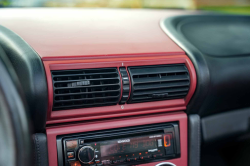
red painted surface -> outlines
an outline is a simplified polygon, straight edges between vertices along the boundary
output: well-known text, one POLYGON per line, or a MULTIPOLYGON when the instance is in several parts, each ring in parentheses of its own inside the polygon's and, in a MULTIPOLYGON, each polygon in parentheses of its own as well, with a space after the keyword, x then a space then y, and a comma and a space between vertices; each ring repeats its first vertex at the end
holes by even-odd
POLYGON ((161 29, 159 25, 160 20, 167 17, 183 14, 187 14, 187 11, 179 10, 164 10, 130 9, 83 9, 79 8, 72 9, 61 8, 57 9, 43 8, 27 8, 23 9, 1 9, 0 14, 0 21, 2 25, 15 32, 34 48, 35 51, 40 55, 43 60, 49 60, 53 58, 92 57, 98 56, 131 54, 164 53, 168 53, 169 55, 178 54, 184 54, 184 51, 173 42, 161 29))
MULTIPOLYGON (((172 162, 178 166, 187 166, 187 155, 188 157, 187 150, 188 149, 187 142, 187 115, 183 112, 175 112, 173 113, 167 113, 155 115, 151 115, 136 117, 124 118, 120 119, 104 120, 93 122, 89 122, 85 123, 73 124, 65 126, 48 127, 46 130, 47 134, 48 148, 49 166, 57 166, 58 162, 57 157, 56 136, 60 135, 77 133, 93 131, 109 129, 125 127, 143 125, 149 124, 169 122, 178 121, 180 130, 180 142, 181 154, 180 158, 175 159, 171 160, 168 160, 168 162, 172 162)), ((158 162, 153 162, 155 163, 142 164, 142 166, 155 166, 158 162)))
POLYGON ((172 41, 162 30, 159 24, 161 19, 176 15, 187 14, 187 11, 175 10, 159 10, 125 9, 55 9, 38 8, 34 9, 2 9, 0 12, 0 24, 19 34, 26 42, 30 44, 43 60, 47 76, 48 86, 49 101, 47 120, 47 124, 51 124, 76 121, 87 120, 144 114, 159 113, 164 110, 169 111, 184 110, 186 106, 191 98, 196 86, 196 78, 195 69, 183 50, 172 41), (176 63, 186 63, 191 76, 191 88, 186 98, 173 100, 133 104, 125 104, 123 109, 118 105, 113 106, 57 111, 52 112, 53 98, 53 90, 50 70, 78 69, 85 68, 112 67, 166 64, 174 64, 176 63))
POLYGON ((196 75, 195 70, 193 65, 189 59, 186 55, 181 55, 169 56, 160 54, 160 55, 155 54, 155 56, 144 56, 144 57, 133 55, 135 56, 125 56, 121 58, 113 58, 95 59, 77 60, 55 61, 44 61, 48 85, 49 103, 48 105, 47 124, 51 124, 84 120, 88 120, 126 116, 145 114, 159 113, 163 111, 170 111, 185 110, 187 105, 193 94, 195 90, 196 84, 196 75), (65 70, 70 69, 93 68, 116 67, 126 66, 124 67, 132 66, 149 65, 172 64, 176 64, 179 63, 185 63, 189 71, 190 75, 190 90, 186 98, 182 99, 169 100, 152 102, 148 102, 133 104, 124 104, 124 108, 122 110, 121 105, 108 106, 102 107, 87 108, 66 110, 56 111, 52 111, 53 101, 53 88, 52 83, 51 70, 65 70))
MULTIPOLYGON (((183 50, 174 43, 161 29, 159 25, 160 20, 167 17, 189 13, 187 11, 169 10, 115 9, 43 9, 36 8, 34 9, 0 9, 0 19, 1 25, 6 27, 13 31, 23 38, 39 55, 44 63, 48 85, 48 93, 49 97, 48 106, 47 124, 57 124, 57 126, 47 128, 49 159, 49 166, 57 166, 56 136, 59 135, 91 131, 131 126, 164 122, 176 121, 180 121, 181 151, 181 157, 170 161, 179 166, 187 166, 187 116, 182 112, 168 113, 171 111, 184 111, 196 88, 196 73, 193 65, 183 50), (53 90, 50 70, 57 70, 110 67, 170 64, 175 64, 177 63, 185 63, 189 71, 191 84, 189 92, 186 98, 180 99, 132 104, 125 104, 123 110, 120 105, 102 107, 78 109, 58 111, 52 111, 53 99, 53 90), (80 124, 60 126, 58 123, 82 121, 85 120, 97 120, 92 122, 85 122, 80 124), (137 115, 137 117, 111 120, 101 120, 105 118, 117 118, 137 115), (151 115, 158 113, 158 115, 151 115)), ((157 163, 143 164, 149 166, 157 163)))

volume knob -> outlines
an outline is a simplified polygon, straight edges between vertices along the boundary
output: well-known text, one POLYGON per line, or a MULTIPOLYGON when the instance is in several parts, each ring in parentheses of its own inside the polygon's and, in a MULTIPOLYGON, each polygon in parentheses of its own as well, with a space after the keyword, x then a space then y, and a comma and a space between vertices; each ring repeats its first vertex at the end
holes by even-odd
POLYGON ((89 146, 85 146, 81 148, 80 148, 78 152, 78 157, 81 163, 82 162, 83 164, 87 164, 93 161, 94 160, 95 152, 93 147, 89 146))

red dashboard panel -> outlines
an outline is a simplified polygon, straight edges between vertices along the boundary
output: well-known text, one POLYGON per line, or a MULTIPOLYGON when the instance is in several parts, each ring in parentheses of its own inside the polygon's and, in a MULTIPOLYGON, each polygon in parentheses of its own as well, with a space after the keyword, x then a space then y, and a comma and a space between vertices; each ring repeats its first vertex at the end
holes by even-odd
POLYGON ((98 9, 66 8, 52 9, 48 8, 22 9, 12 8, 7 10, 3 9, 0 12, 0 16, 1 24, 21 36, 26 42, 30 44, 43 60, 51 60, 55 58, 94 57, 101 55, 103 56, 110 55, 139 54, 158 53, 185 54, 183 50, 168 37, 161 29, 159 23, 161 19, 168 17, 183 14, 188 12, 181 10, 156 10, 126 9, 98 9))
POLYGON ((137 115, 157 113, 182 110, 185 110, 187 105, 193 94, 195 90, 196 84, 196 75, 195 70, 193 65, 189 59, 186 55, 177 55, 157 54, 152 55, 148 55, 144 56, 140 55, 130 55, 115 57, 108 57, 73 60, 68 60, 48 61, 44 61, 45 68, 47 77, 49 99, 47 119, 47 124, 59 123, 76 121, 87 120, 116 117, 137 115), (52 111, 53 101, 53 87, 52 83, 51 70, 59 70, 76 69, 91 68, 120 67, 136 66, 149 65, 172 64, 177 64, 179 63, 185 63, 189 71, 190 75, 190 89, 188 95, 183 99, 178 99, 143 103, 118 105, 101 107, 76 109, 56 111, 52 111))
MULTIPOLYGON (((197 82, 195 69, 191 61, 182 49, 165 34, 160 27, 159 23, 161 19, 172 16, 179 15, 183 13, 187 14, 187 11, 157 10, 143 10, 121 9, 117 10, 109 9, 9 9, 0 11, 0 16, 1 24, 21 36, 39 55, 44 64, 47 79, 48 89, 48 94, 47 131, 49 166, 57 166, 57 157, 56 136, 61 135, 125 127, 168 122, 179 122, 181 151, 181 157, 168 161, 180 166, 187 166, 187 115, 181 111, 185 110, 195 90, 197 82), (52 111, 53 101, 53 87, 52 83, 51 70, 85 69, 89 68, 122 67, 152 65, 178 64, 184 62, 188 69, 190 76, 190 90, 186 97, 182 99, 169 100, 131 104, 109 106, 66 110, 52 111), (59 123, 73 122, 63 125, 59 123), (109 118, 117 118, 113 120, 106 120, 109 118)), ((158 163, 142 164, 146 166, 156 165, 158 163)))
MULTIPOLYGON (((187 148, 188 150, 187 143, 187 115, 183 112, 176 112, 172 113, 167 113, 155 115, 142 116, 110 120, 103 120, 92 122, 83 123, 52 127, 48 127, 46 131, 47 133, 49 164, 50 166, 54 166, 58 165, 57 154, 56 137, 60 135, 80 133, 83 132, 102 130, 109 129, 126 127, 142 125, 159 123, 170 122, 179 122, 180 138, 180 147, 181 153, 180 158, 173 159, 166 161, 173 163, 177 166, 187 166, 187 148)), ((152 162, 154 163, 142 164, 142 166, 153 166, 161 162, 152 162)), ((165 161, 160 161, 163 162, 165 161)))

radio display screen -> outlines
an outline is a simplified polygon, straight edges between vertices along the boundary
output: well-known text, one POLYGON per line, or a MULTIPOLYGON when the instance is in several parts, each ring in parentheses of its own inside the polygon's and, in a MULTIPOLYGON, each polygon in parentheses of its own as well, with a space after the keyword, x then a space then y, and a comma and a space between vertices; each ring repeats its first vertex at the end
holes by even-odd
POLYGON ((101 142, 100 145, 101 157, 112 156, 116 156, 120 154, 125 154, 141 152, 146 151, 152 151, 156 150, 157 152, 157 140, 162 138, 162 135, 152 135, 150 136, 136 137, 120 139, 109 141, 101 142))

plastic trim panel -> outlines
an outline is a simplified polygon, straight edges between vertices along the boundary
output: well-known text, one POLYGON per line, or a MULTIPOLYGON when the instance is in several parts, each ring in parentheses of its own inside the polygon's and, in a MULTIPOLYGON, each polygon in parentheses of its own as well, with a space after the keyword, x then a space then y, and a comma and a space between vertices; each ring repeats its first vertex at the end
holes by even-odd
MULTIPOLYGON (((183 112, 175 112, 173 113, 167 113, 155 115, 151 115, 135 117, 117 119, 98 121, 100 122, 88 122, 76 124, 65 126, 64 125, 53 127, 48 127, 46 131, 47 133, 48 146, 49 166, 54 166, 58 165, 57 156, 57 151, 56 140, 58 135, 74 134, 79 133, 93 131, 110 129, 135 126, 145 125, 168 122, 179 122, 180 138, 180 146, 181 154, 180 158, 169 160, 167 161, 176 165, 187 166, 187 154, 188 156, 187 149, 187 115, 183 112)), ((142 166, 153 166, 159 163, 164 162, 162 161, 158 162, 150 163, 146 164, 142 164, 142 166)))
POLYGON ((98 119, 103 118, 107 118, 136 115, 145 114, 158 113, 172 111, 185 110, 187 105, 191 98, 195 90, 196 86, 196 75, 194 67, 189 58, 185 55, 165 56, 156 54, 155 56, 143 57, 136 57, 136 56, 124 58, 112 58, 96 59, 78 60, 56 61, 44 61, 45 68, 48 82, 48 90, 49 98, 47 120, 47 124, 61 123, 68 122, 86 120, 98 119), (120 67, 152 65, 169 64, 177 64, 179 63, 185 63, 187 67, 190 74, 190 89, 188 95, 183 99, 178 99, 161 101, 140 103, 109 106, 90 108, 77 109, 57 111, 52 111, 53 99, 53 89, 51 75, 51 70, 65 70, 72 69, 91 68, 120 67))

